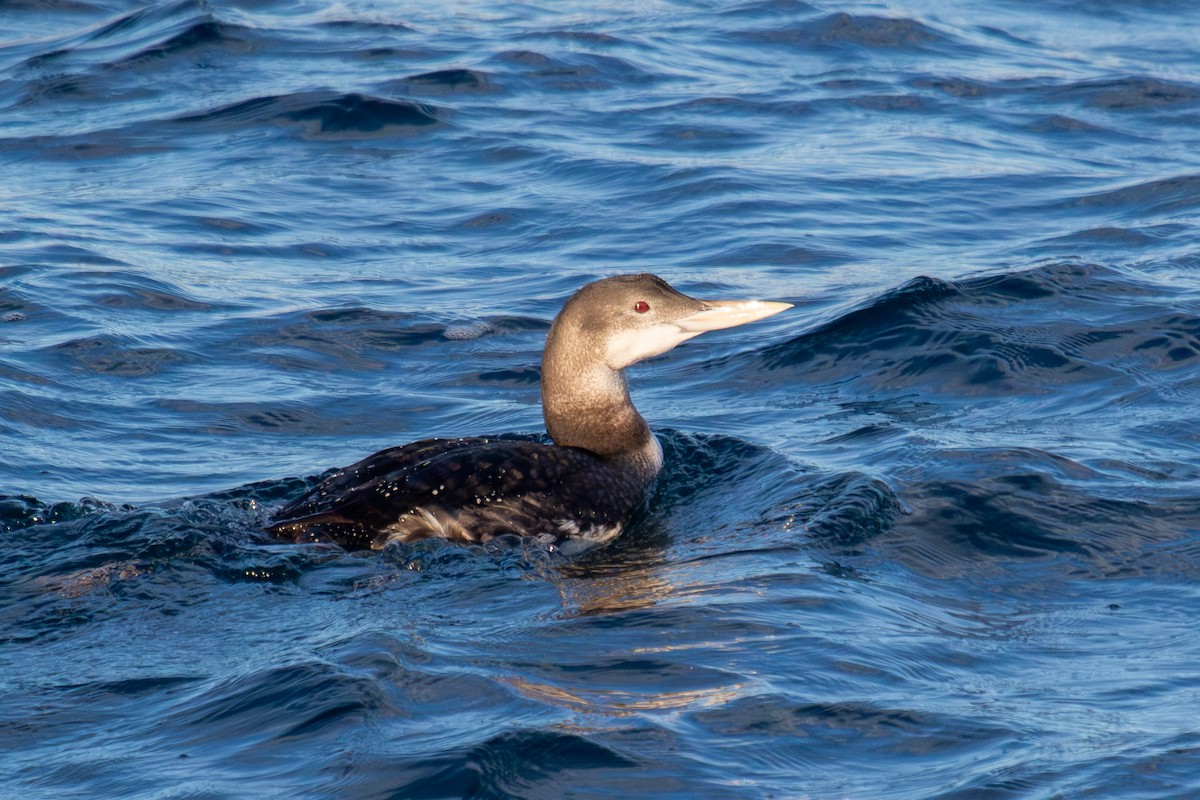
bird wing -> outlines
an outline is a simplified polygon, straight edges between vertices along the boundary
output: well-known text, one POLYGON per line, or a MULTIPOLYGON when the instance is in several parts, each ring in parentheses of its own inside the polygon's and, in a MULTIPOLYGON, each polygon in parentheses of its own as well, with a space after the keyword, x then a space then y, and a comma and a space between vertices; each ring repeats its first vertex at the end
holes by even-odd
POLYGON ((468 448, 494 441, 485 438, 424 439, 379 451, 330 475, 307 493, 285 505, 274 517, 273 524, 277 525, 312 517, 334 510, 346 494, 379 478, 403 473, 443 453, 461 448, 468 448))
POLYGON ((301 538, 329 538, 349 548, 377 548, 393 540, 407 541, 434 536, 481 543, 505 534, 563 537, 612 528, 640 499, 642 489, 590 451, 533 442, 476 438, 449 440, 428 440, 382 451, 339 471, 281 510, 268 530, 301 538))

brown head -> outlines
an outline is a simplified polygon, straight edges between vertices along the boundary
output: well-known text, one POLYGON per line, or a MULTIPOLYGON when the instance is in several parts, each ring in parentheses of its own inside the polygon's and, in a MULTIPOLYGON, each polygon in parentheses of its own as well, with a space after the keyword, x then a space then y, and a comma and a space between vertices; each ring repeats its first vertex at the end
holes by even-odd
POLYGON ((651 439, 650 431, 631 403, 623 369, 639 361, 667 352, 679 344, 706 331, 736 326, 767 317, 792 306, 780 302, 699 300, 681 294, 656 275, 642 274, 610 277, 586 285, 568 300, 554 321, 548 336, 542 364, 542 398, 547 430, 557 445, 583 447, 600 455, 613 457, 643 449, 651 439))

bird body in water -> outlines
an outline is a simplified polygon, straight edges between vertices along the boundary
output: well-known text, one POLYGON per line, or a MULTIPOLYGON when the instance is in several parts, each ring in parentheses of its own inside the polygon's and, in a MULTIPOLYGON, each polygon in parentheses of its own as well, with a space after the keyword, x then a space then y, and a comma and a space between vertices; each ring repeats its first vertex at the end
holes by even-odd
POLYGON ((791 307, 785 303, 757 301, 704 301, 685 296, 654 275, 615 276, 586 285, 568 300, 550 328, 542 362, 542 401, 547 430, 554 444, 495 438, 428 439, 384 450, 340 470, 279 511, 267 530, 301 541, 332 541, 352 549, 380 549, 389 544, 435 537, 478 543, 509 536, 530 536, 572 552, 616 538, 663 465, 662 448, 631 401, 624 369, 633 363, 664 353, 698 334, 762 319, 791 307))

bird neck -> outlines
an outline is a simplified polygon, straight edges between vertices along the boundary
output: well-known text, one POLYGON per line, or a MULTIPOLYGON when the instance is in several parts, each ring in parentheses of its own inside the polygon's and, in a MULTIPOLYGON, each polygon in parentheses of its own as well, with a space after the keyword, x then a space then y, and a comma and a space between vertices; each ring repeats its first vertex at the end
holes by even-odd
POLYGON ((623 370, 614 370, 605 365, 603 357, 588 347, 568 346, 556 333, 557 323, 549 337, 542 364, 541 389, 544 416, 548 432, 557 445, 583 448, 607 458, 636 458, 650 449, 657 450, 657 444, 645 421, 633 405, 623 370))

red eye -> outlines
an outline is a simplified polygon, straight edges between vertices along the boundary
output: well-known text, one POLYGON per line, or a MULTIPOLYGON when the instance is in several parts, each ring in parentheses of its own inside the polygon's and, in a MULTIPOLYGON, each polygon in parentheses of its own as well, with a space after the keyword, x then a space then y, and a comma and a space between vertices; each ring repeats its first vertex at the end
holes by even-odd
POLYGON ((637 313, 642 314, 646 313, 650 308, 649 304, 645 301, 639 300, 634 304, 633 308, 637 313))

